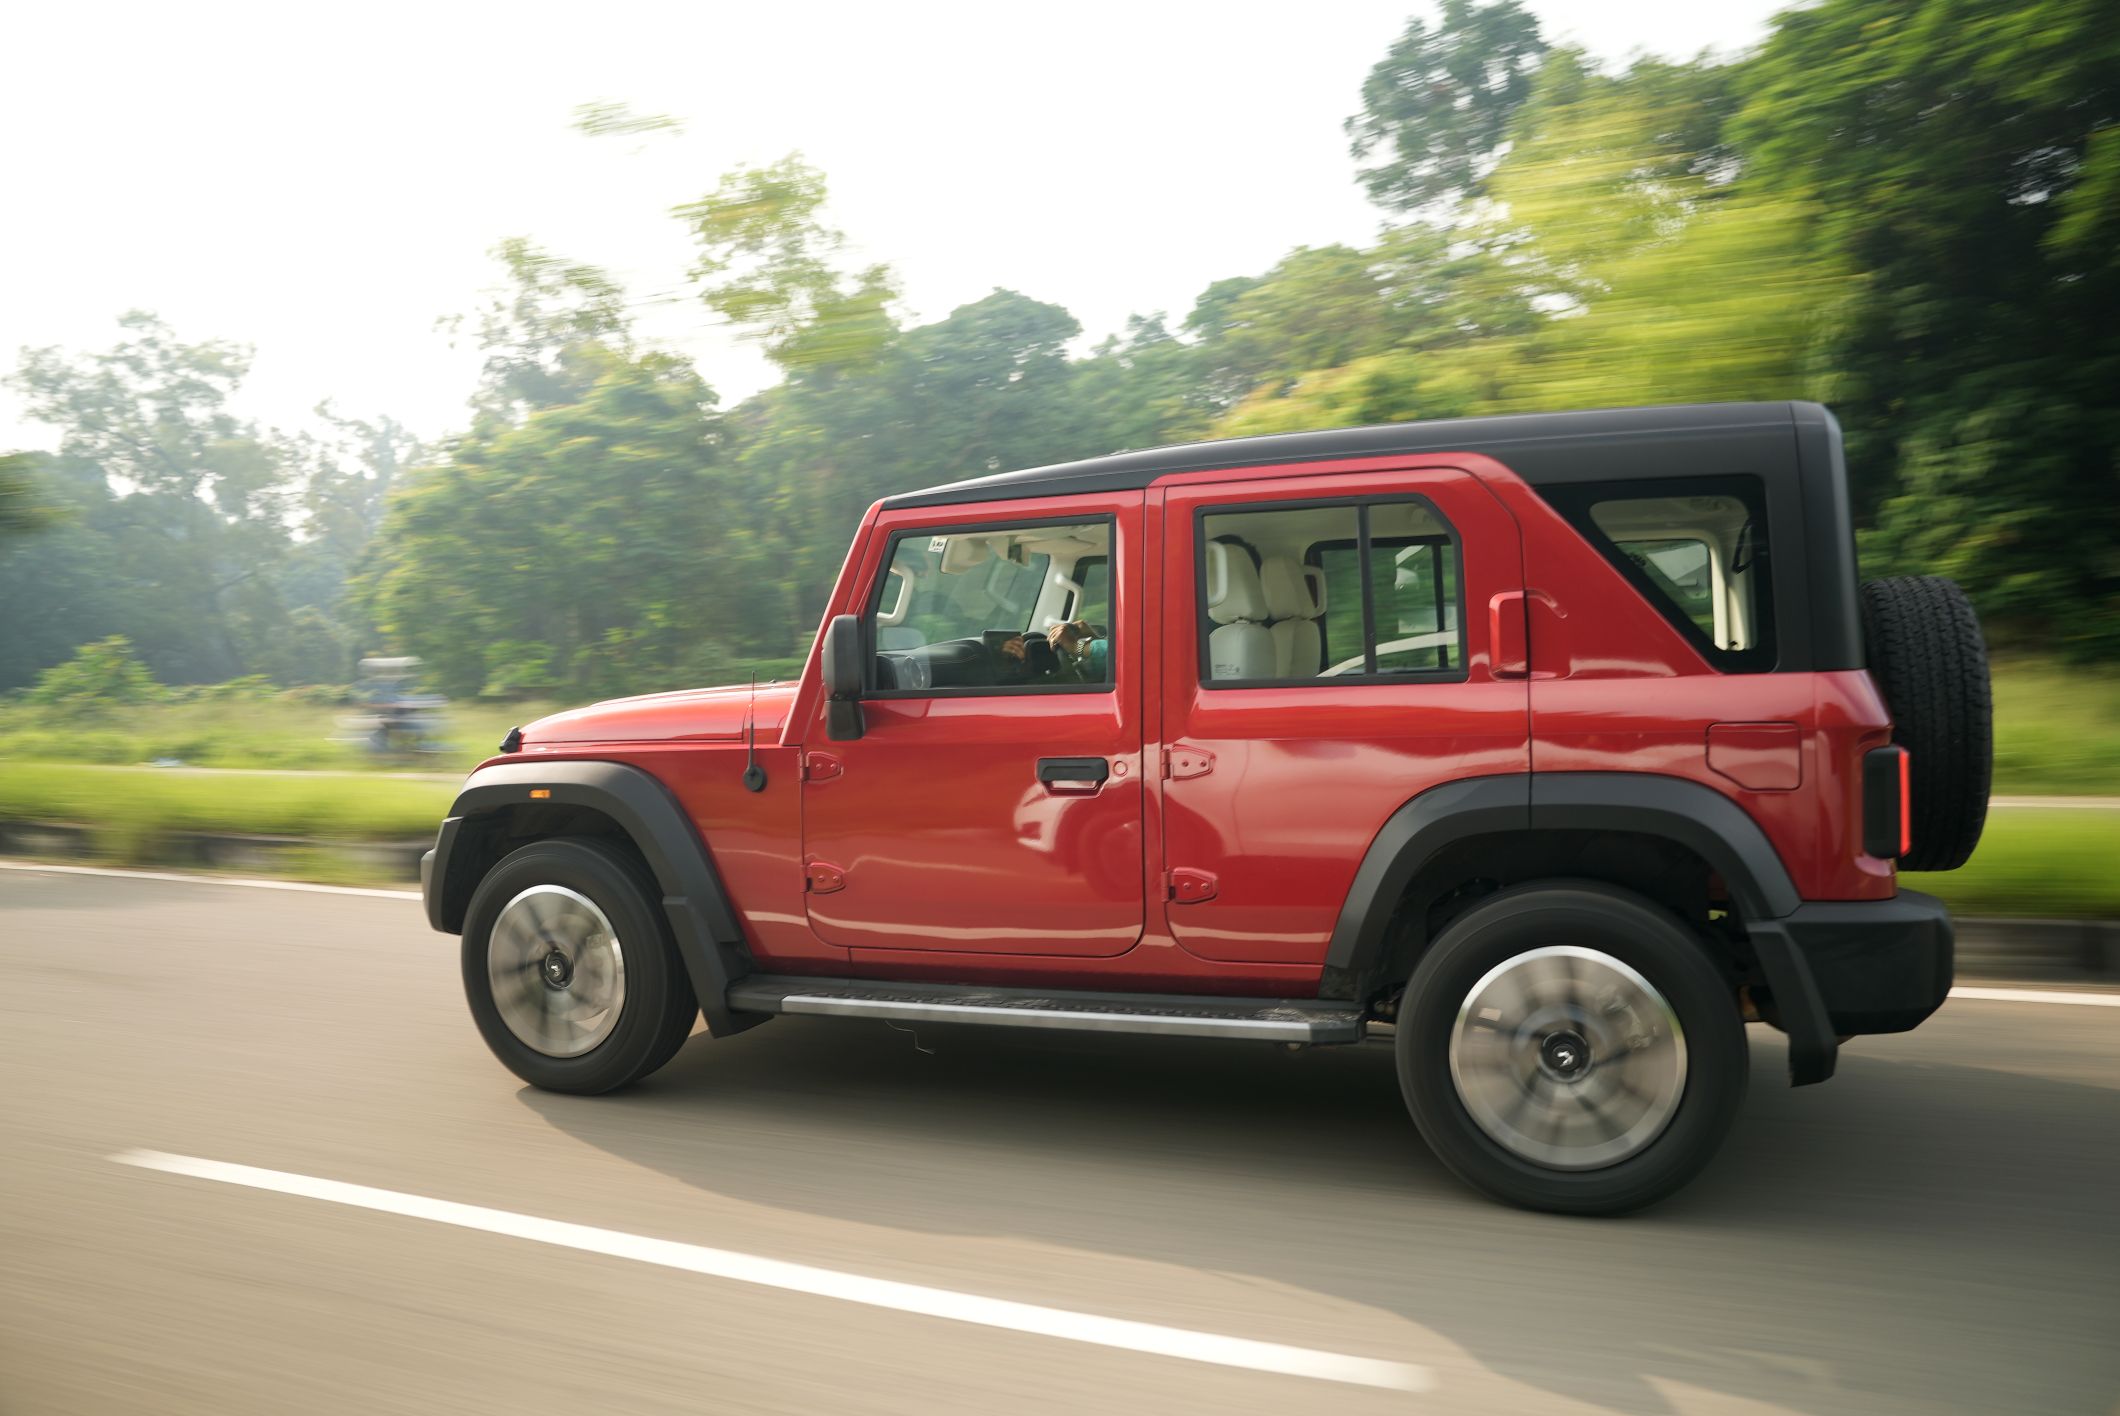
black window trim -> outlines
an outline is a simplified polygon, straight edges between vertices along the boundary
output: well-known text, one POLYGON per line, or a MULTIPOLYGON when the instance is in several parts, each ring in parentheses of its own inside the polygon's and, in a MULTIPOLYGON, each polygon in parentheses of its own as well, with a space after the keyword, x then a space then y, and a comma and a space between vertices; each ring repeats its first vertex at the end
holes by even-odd
POLYGON ((1418 493, 1376 493, 1288 499, 1268 499, 1197 506, 1193 513, 1193 546, 1195 602, 1196 674, 1200 688, 1218 690, 1288 687, 1329 688, 1350 685, 1373 686, 1463 682, 1469 678, 1468 655, 1464 651, 1466 628, 1463 538, 1432 498, 1418 493), (1214 679, 1208 638, 1212 631, 1199 628, 1207 620, 1205 522, 1211 515, 1233 515, 1349 506, 1356 511, 1359 567, 1363 588, 1363 616, 1365 640, 1365 672, 1360 674, 1244 679, 1214 679), (1402 504, 1423 506, 1445 530, 1456 557, 1459 663, 1451 668, 1386 673, 1375 671, 1374 597, 1369 575, 1369 507, 1402 504))
POLYGON ((1739 472, 1587 482, 1540 489, 1547 500, 1688 643, 1713 672, 1726 675, 1776 672, 1781 653, 1776 588, 1777 575, 1770 495, 1770 479, 1758 473, 1739 472), (1754 527, 1753 564, 1766 572, 1755 577, 1758 590, 1751 616, 1760 641, 1746 650, 1721 649, 1596 523, 1592 508, 1604 502, 1686 498, 1690 496, 1729 496, 1744 505, 1754 527))
MULTIPOLYGON (((1370 539, 1371 548, 1397 549, 1417 545, 1446 547, 1455 545, 1454 536, 1431 534, 1414 536, 1390 536, 1370 539)), ((1360 575, 1360 540, 1339 539, 1312 543, 1306 563, 1323 571, 1322 562, 1315 557, 1323 551, 1356 551, 1360 575)), ((1439 607, 1445 603, 1443 591, 1443 558, 1437 555, 1433 564, 1434 598, 1439 607)), ((1321 634, 1328 657, 1331 652, 1330 638, 1321 624, 1321 634)), ((1365 619, 1365 630, 1373 644, 1374 636, 1365 619)), ((1446 648, 1443 652, 1447 659, 1449 652, 1446 648)), ((1366 657, 1373 657, 1373 651, 1366 657)))
POLYGON ((863 697, 881 700, 912 700, 1116 694, 1119 674, 1118 631, 1121 614, 1117 574, 1112 577, 1111 681, 1105 684, 975 685, 920 689, 880 689, 875 682, 878 652, 875 642, 876 618, 900 541, 911 538, 1055 527, 1103 525, 1107 528, 1107 556, 1115 558, 1118 541, 1117 514, 1108 513, 1065 513, 1038 517, 902 528, 889 532, 875 584, 870 587, 861 619, 864 654, 863 697))

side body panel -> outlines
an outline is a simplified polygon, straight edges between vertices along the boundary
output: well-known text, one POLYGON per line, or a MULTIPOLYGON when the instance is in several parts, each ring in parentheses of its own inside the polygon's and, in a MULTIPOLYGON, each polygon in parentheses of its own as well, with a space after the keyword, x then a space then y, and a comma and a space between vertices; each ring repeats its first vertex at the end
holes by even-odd
MULTIPOLYGON (((1579 533, 1512 472, 1482 458, 1481 476, 1522 526, 1530 611, 1532 758, 1536 772, 1635 772, 1679 777, 1710 788, 1734 801, 1764 828, 1804 899, 1869 900, 1889 898, 1897 887, 1893 863, 1862 854, 1859 765, 1862 752, 1889 740, 1889 716, 1866 671, 1717 673, 1579 533), (1725 747, 1711 760, 1710 744, 1717 737, 1749 746, 1772 740, 1777 728, 1793 746, 1793 763, 1745 765, 1725 747)), ((1777 546, 1774 589, 1799 573, 1777 546)))
POLYGON ((1499 677, 1489 635, 1499 616, 1522 616, 1523 569, 1514 522, 1498 500, 1461 469, 1430 466, 1346 476, 1253 479, 1171 489, 1165 494, 1162 689, 1164 864, 1175 872, 1205 872, 1215 893, 1201 900, 1166 891, 1170 933, 1187 952, 1218 962, 1321 966, 1338 917, 1368 843, 1406 800, 1444 782, 1528 769, 1527 693, 1523 676, 1499 677), (1197 577, 1199 512, 1267 511, 1279 504, 1410 495, 1424 498, 1451 524, 1462 550, 1463 680, 1345 681, 1329 678, 1262 686, 1215 686, 1202 683, 1197 577))

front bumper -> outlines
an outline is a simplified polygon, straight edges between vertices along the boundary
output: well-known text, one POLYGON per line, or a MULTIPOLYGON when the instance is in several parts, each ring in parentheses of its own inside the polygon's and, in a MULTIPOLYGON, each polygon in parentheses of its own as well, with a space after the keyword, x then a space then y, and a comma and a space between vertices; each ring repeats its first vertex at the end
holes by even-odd
POLYGON ((432 928, 443 933, 458 933, 462 927, 462 906, 460 901, 452 919, 449 907, 450 860, 462 819, 450 816, 439 826, 435 847, 424 853, 420 864, 423 905, 432 928))
POLYGON ((1933 896, 1902 889, 1895 898, 1877 902, 1807 902, 1782 918, 1747 923, 1768 991, 1761 1012, 1790 1035, 1790 1077, 1797 1086, 1832 1076, 1839 1038, 1860 1034, 1906 1031, 1928 1018, 1947 998, 1953 976, 1953 930, 1947 908, 1933 896))

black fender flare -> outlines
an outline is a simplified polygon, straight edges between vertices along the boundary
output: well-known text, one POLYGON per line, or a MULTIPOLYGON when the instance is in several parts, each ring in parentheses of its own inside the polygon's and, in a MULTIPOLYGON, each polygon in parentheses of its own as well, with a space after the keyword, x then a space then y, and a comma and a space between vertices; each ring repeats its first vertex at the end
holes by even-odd
POLYGON ((705 844, 685 809, 661 781, 639 768, 609 761, 575 761, 497 763, 475 771, 460 790, 422 868, 423 900, 430 924, 441 933, 461 933, 466 908, 477 883, 474 866, 457 848, 469 823, 503 809, 529 804, 584 807, 605 814, 625 832, 654 875, 662 895, 661 904, 710 1030, 717 1036, 739 1031, 767 1015, 734 1014, 727 1005, 728 984, 751 972, 745 938, 705 844))
POLYGON ((1678 777, 1622 772, 1536 772, 1489 775, 1442 784, 1411 798, 1389 817, 1366 851, 1334 927, 1321 980, 1320 997, 1360 999, 1382 983, 1391 911, 1420 869, 1442 849, 1466 838, 1514 831, 1571 830, 1630 832, 1667 838, 1699 854, 1723 880, 1780 1007, 1790 1039, 1790 1072, 1797 1085, 1831 1076, 1838 1047, 1822 1000, 1803 956, 1776 925, 1803 902, 1765 832, 1741 806, 1710 787, 1678 777))

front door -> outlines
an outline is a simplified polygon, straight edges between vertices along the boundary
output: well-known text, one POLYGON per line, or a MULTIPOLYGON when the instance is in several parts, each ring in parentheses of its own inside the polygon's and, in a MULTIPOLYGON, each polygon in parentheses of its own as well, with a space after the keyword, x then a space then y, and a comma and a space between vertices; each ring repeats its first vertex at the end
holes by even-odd
POLYGON ((844 948, 1019 955, 1109 956, 1131 949, 1143 933, 1144 897, 1141 693, 1142 493, 1132 492, 947 512, 925 509, 882 513, 865 544, 857 588, 869 663, 860 739, 831 741, 822 711, 806 735, 803 817, 808 919, 819 939, 844 948))

